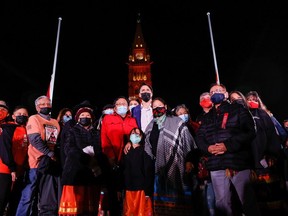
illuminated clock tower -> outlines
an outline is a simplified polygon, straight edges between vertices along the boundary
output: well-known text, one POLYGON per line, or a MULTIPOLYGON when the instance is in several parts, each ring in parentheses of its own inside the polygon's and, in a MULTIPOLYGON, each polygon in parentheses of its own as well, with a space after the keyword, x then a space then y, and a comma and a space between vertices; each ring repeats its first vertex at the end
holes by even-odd
POLYGON ((146 83, 152 86, 151 75, 151 64, 154 63, 150 61, 150 55, 143 37, 140 19, 140 14, 138 14, 135 37, 132 46, 129 56, 128 69, 129 70, 128 75, 128 96, 131 97, 136 96, 138 99, 139 88, 142 83, 146 83))

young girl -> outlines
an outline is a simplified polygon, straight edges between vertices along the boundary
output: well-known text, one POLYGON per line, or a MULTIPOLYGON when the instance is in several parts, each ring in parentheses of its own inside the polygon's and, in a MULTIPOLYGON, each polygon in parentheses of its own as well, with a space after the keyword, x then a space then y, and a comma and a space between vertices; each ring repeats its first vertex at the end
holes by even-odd
POLYGON ((130 137, 131 147, 128 153, 124 157, 124 173, 125 191, 125 195, 123 209, 123 215, 135 215, 152 216, 152 205, 150 197, 151 195, 148 189, 149 186, 147 184, 149 176, 146 174, 149 170, 149 164, 152 164, 147 161, 148 157, 145 157, 144 144, 144 134, 142 130, 138 128, 133 128, 130 133, 130 137))

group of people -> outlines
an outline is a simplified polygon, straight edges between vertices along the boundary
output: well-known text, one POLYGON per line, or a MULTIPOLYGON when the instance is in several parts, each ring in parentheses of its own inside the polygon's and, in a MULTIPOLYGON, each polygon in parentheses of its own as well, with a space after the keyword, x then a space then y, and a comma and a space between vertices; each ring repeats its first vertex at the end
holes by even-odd
POLYGON ((262 195, 268 184, 275 189, 285 188, 283 196, 287 196, 288 186, 288 155, 287 128, 276 119, 261 100, 257 92, 251 91, 245 96, 239 91, 228 92, 224 84, 212 84, 209 91, 202 93, 199 98, 199 104, 204 110, 193 120, 186 104, 180 104, 172 109, 162 97, 153 97, 153 88, 144 82, 140 87, 138 98, 117 97, 113 102, 103 107, 100 118, 96 118, 94 106, 86 100, 71 109, 66 107, 59 111, 57 119, 51 117, 52 104, 49 97, 42 95, 35 100, 36 114, 29 116, 27 107, 17 105, 11 117, 6 101, 0 101, 0 186, 0 215, 44 215, 75 216, 98 215, 100 210, 105 215, 115 216, 126 215, 166 216, 183 215, 262 215, 260 201, 267 202, 267 196, 276 195, 266 190, 268 194, 262 195))

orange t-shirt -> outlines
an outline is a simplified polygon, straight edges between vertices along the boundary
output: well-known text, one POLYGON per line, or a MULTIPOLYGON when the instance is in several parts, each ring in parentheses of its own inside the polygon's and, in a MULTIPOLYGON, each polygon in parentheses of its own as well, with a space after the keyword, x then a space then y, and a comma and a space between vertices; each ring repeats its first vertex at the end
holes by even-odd
MULTIPOLYGON (((51 151, 53 148, 56 144, 56 141, 60 131, 60 126, 57 120, 52 118, 48 120, 42 117, 38 114, 36 114, 29 117, 26 128, 27 130, 27 135, 34 134, 40 134, 43 141, 51 151)), ((32 168, 37 168, 39 164, 40 160, 40 157, 44 154, 41 152, 30 143, 28 147, 28 157, 29 167, 32 168)), ((34 142, 31 139, 30 142, 34 142)))

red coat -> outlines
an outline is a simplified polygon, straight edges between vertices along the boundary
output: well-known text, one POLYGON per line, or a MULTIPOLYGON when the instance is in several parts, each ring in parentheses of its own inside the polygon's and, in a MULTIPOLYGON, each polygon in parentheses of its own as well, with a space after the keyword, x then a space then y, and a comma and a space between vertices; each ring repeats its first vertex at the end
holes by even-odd
POLYGON ((0 173, 4 173, 9 174, 13 171, 17 171, 17 175, 23 175, 25 166, 27 166, 27 156, 28 142, 26 134, 26 130, 24 126, 20 126, 15 124, 11 122, 11 123, 5 125, 3 124, 1 129, 0 138, 1 149, 0 160, 0 173), (2 156, 4 158, 1 158, 1 154, 2 156))
POLYGON ((125 118, 123 118, 119 115, 115 113, 116 114, 107 115, 103 118, 101 130, 101 140, 102 150, 105 155, 110 159, 115 159, 116 162, 120 161, 120 157, 122 157, 123 151, 123 149, 125 145, 129 139, 129 136, 128 138, 130 132, 133 128, 137 127, 136 119, 127 114, 125 118))

